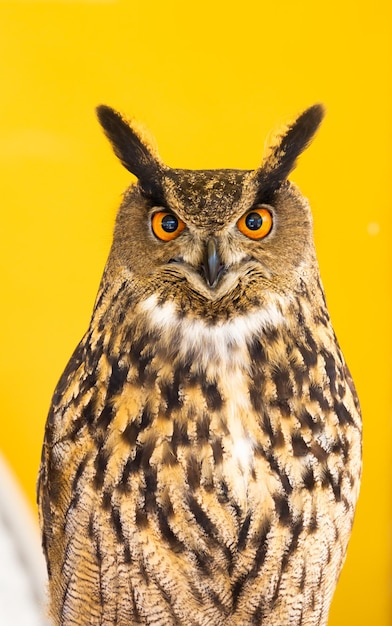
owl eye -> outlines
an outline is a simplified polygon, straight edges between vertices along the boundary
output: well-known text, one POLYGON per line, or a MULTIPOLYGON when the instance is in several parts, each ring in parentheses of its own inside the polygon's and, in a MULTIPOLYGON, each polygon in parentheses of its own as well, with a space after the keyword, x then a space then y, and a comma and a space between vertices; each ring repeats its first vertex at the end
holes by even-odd
POLYGON ((264 207, 255 207, 246 213, 238 220, 237 225, 241 233, 252 239, 261 239, 268 235, 272 228, 273 223, 271 211, 264 207))
POLYGON ((151 224, 153 232, 157 238, 163 241, 170 241, 177 237, 185 228, 185 223, 175 215, 168 211, 159 211, 152 216, 151 224))

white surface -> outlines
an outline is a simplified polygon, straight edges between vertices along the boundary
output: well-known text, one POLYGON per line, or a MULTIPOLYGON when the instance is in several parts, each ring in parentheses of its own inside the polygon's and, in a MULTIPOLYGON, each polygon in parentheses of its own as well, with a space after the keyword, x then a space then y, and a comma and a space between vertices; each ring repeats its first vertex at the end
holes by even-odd
POLYGON ((47 626, 44 607, 45 603, 46 571, 37 524, 25 500, 24 495, 6 463, 4 458, 0 453, 0 626, 47 626))

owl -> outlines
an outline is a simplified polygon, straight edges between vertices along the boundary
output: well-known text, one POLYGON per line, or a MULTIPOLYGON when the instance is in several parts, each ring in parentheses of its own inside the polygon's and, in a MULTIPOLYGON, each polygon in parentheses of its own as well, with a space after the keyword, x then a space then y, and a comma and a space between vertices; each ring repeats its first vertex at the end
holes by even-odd
POLYGON ((187 170, 167 167, 137 126, 106 105, 98 108, 98 118, 121 163, 138 179, 125 193, 116 220, 113 241, 88 330, 77 347, 55 390, 46 426, 38 486, 38 501, 49 580, 49 612, 55 626, 324 626, 350 536, 361 474, 361 419, 357 395, 328 314, 313 243, 311 212, 307 201, 288 177, 299 155, 310 142, 324 115, 322 105, 309 107, 275 137, 258 169, 187 170))

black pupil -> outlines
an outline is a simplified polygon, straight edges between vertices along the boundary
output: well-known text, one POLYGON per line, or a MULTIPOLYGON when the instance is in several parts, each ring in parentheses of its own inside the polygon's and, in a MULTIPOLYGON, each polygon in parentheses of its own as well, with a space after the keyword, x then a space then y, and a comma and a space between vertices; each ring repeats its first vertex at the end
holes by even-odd
POLYGON ((260 229, 262 225, 263 220, 261 216, 257 213, 255 212, 250 212, 246 217, 245 221, 246 225, 249 229, 254 231, 260 229))
POLYGON ((166 232, 171 233, 176 231, 178 227, 178 220, 174 215, 170 214, 168 214, 162 218, 162 222, 161 223, 162 229, 166 232))

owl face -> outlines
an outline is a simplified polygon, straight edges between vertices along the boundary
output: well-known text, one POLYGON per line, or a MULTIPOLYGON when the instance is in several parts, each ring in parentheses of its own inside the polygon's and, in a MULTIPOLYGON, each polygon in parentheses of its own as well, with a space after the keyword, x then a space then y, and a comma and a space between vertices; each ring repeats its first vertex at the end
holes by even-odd
POLYGON ((133 282, 133 289, 139 287, 146 294, 158 294, 164 300, 177 297, 179 289, 191 308, 203 301, 217 306, 228 297, 232 300, 237 292, 251 301, 255 294, 260 298, 272 291, 282 295, 293 291, 303 277, 303 267, 310 268, 316 263, 312 238, 311 216, 307 201, 287 179, 297 157, 315 131, 321 119, 322 108, 314 107, 303 114, 281 139, 258 170, 186 170, 169 168, 145 145, 135 131, 112 109, 99 107, 99 118, 122 163, 138 177, 138 182, 128 190, 118 213, 109 267, 113 274, 126 271, 133 282))

